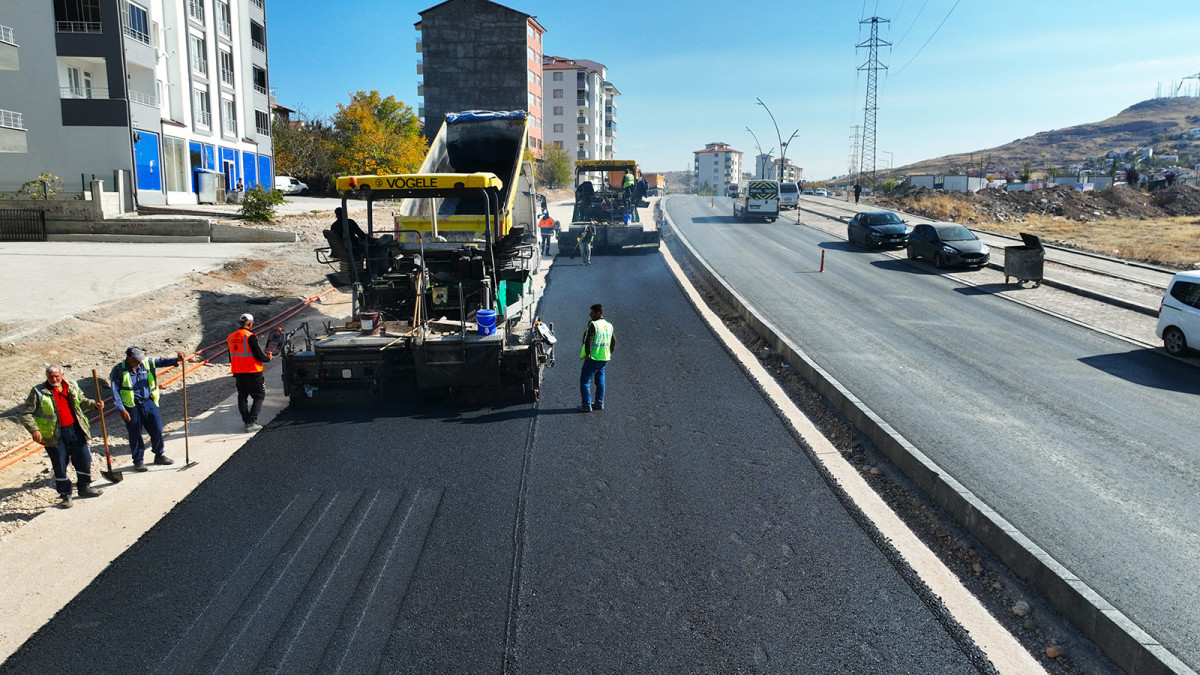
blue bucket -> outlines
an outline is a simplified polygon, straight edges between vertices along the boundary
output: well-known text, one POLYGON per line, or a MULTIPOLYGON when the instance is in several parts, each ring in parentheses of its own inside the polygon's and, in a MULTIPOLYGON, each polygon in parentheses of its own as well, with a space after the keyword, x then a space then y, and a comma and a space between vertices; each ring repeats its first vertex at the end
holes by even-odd
POLYGON ((481 309, 476 311, 476 321, 479 335, 490 335, 496 333, 496 311, 488 309, 481 309))

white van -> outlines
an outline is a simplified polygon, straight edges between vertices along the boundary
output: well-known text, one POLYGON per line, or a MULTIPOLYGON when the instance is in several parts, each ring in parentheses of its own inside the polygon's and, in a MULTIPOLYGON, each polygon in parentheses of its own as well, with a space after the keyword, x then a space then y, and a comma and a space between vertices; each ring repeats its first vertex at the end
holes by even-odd
POLYGON ((733 215, 735 219, 745 221, 751 218, 756 218, 769 222, 774 222, 779 215, 780 203, 780 186, 777 180, 747 179, 740 182, 733 203, 733 215))
POLYGON ((797 183, 791 182, 784 182, 779 185, 780 198, 779 205, 781 210, 788 209, 798 209, 798 198, 800 193, 800 189, 797 183))
POLYGON ((308 186, 304 183, 293 177, 287 176, 276 176, 274 180, 274 188, 285 195, 298 194, 304 195, 309 192, 308 186))
POLYGON ((1186 354, 1190 345, 1200 348, 1200 271, 1176 273, 1168 285, 1160 309, 1156 333, 1163 341, 1165 350, 1171 355, 1178 356, 1186 354))

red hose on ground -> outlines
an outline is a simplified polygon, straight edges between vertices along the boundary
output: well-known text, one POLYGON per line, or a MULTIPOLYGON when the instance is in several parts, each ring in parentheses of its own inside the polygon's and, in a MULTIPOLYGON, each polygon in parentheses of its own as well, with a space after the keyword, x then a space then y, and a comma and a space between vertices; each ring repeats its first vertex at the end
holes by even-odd
MULTIPOLYGON (((28 440, 12 448, 0 452, 0 472, 5 469, 36 453, 45 447, 31 440, 28 440)), ((302 300, 297 304, 287 309, 275 316, 262 322, 255 334, 261 334, 281 322, 297 314, 317 300, 336 289, 331 288, 302 300)), ((229 352, 226 348, 187 368, 187 372, 192 372, 215 359, 229 352)), ((225 346, 226 342, 220 342, 200 349, 188 357, 190 359, 212 349, 225 346)), ((182 371, 174 376, 161 382, 159 386, 167 386, 182 377, 182 371)), ((106 403, 103 414, 107 415, 112 410, 107 404, 113 399, 109 397, 101 399, 106 403)), ((163 372, 168 372, 177 366, 170 366, 163 369, 163 372)))

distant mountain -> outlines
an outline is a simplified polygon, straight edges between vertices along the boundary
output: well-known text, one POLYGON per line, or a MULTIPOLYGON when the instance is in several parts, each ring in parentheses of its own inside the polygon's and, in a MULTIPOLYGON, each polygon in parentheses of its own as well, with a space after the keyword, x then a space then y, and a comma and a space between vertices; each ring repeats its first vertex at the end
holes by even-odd
POLYGON ((1158 155, 1165 146, 1170 145, 1172 153, 1190 154, 1193 163, 1200 160, 1200 138, 1185 141, 1167 140, 1200 126, 1200 97, 1179 97, 1154 99, 1138 103, 1103 121, 1038 133, 994 148, 944 156, 897 168, 893 171, 912 174, 978 170, 984 161, 986 170, 994 174, 999 171, 1019 172, 1025 162, 1030 161, 1034 170, 1052 166, 1061 168, 1085 164, 1090 159, 1103 156, 1110 152, 1155 147, 1158 155))

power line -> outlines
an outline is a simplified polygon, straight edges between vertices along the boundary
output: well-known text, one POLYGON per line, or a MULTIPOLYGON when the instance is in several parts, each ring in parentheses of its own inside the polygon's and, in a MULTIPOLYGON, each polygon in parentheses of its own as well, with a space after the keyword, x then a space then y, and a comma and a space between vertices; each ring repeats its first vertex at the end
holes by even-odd
POLYGON ((912 29, 930 0, 925 0, 908 28, 902 36, 896 43, 897 46, 902 43, 912 29))
POLYGON ((917 52, 906 64, 896 71, 898 73, 903 71, 924 49, 938 32, 948 19, 961 0, 956 0, 955 4, 950 9, 942 21, 931 35, 917 52))

